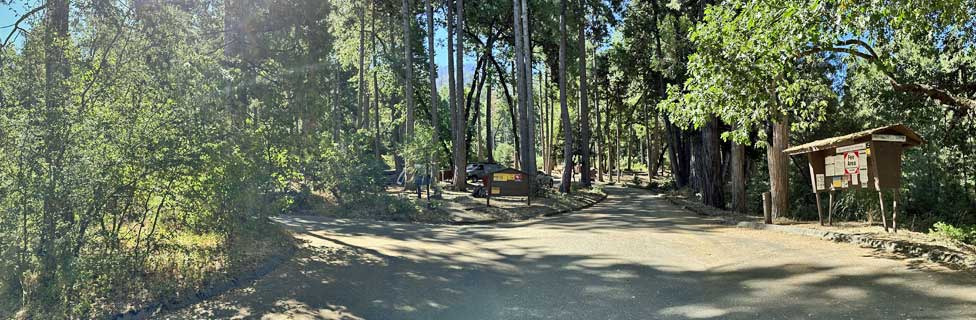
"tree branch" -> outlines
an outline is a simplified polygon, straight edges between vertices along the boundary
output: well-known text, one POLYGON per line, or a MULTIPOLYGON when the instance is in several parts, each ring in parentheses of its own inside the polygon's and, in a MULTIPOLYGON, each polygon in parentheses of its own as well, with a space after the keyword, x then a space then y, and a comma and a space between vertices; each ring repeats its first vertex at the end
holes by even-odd
POLYGON ((10 27, 14 27, 11 31, 7 36, 0 48, 6 48, 8 45, 10 40, 16 32, 23 29, 19 27, 19 24, 34 14, 46 8, 47 4, 45 3, 29 11, 17 19, 14 24, 7 26, 10 27))
POLYGON ((850 39, 836 43, 833 47, 823 47, 815 46, 798 54, 797 58, 821 52, 831 52, 846 53, 851 55, 868 61, 877 66, 882 73, 888 78, 890 84, 895 91, 900 92, 910 93, 923 96, 933 99, 944 105, 951 107, 952 110, 967 113, 976 113, 976 100, 966 97, 958 95, 946 89, 927 84, 915 83, 905 83, 897 79, 894 74, 890 71, 876 52, 870 45, 859 39, 850 39), (867 51, 867 53, 858 50, 854 47, 860 47, 867 51))

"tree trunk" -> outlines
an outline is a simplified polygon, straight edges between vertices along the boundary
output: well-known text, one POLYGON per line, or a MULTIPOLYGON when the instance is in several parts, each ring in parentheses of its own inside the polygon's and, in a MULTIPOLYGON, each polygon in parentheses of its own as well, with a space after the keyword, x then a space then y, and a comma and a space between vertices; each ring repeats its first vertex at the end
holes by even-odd
POLYGON ((492 89, 492 85, 490 75, 492 74, 488 73, 488 82, 486 104, 486 112, 485 125, 486 133, 485 138, 487 153, 487 161, 490 163, 495 163, 495 159, 493 154, 494 146, 494 138, 492 128, 492 104, 493 100, 492 89))
MULTIPOLYGON (((481 96, 484 85, 487 79, 487 62, 486 55, 484 61, 480 68, 475 70, 475 79, 471 86, 475 87, 470 91, 475 93, 473 99, 468 101, 468 105, 472 105, 474 114, 470 123, 469 130, 469 134, 466 138, 466 145, 470 146, 471 144, 472 138, 477 137, 480 139, 480 127, 479 123, 481 115, 481 96)), ((478 160, 484 159, 481 155, 479 150, 478 156, 478 160)))
POLYGON ((652 128, 652 124, 649 110, 648 103, 642 103, 642 116, 644 124, 644 137, 641 143, 644 149, 644 153, 641 154, 644 158, 649 182, 653 175, 652 171, 654 166, 653 162, 656 156, 656 155, 651 136, 652 128))
POLYGON ((581 149, 581 185, 589 188, 592 184, 590 174, 590 135, 589 112, 587 84, 586 65, 587 55, 585 34, 586 14, 583 1, 579 2, 578 15, 581 20, 578 26, 579 73, 580 72, 579 84, 580 90, 580 113, 581 139, 580 143, 581 149))
POLYGON ((688 142, 686 141, 684 131, 679 128, 670 121, 668 116, 665 114, 665 124, 669 148, 668 154, 671 165, 671 170, 676 188, 680 189, 689 186, 690 182, 690 151, 688 148, 688 142))
MULTIPOLYGON (((430 91, 430 100, 429 104, 431 120, 432 134, 432 145, 438 144, 439 140, 439 107, 440 98, 438 94, 436 82, 437 76, 437 70, 435 60, 434 23, 433 5, 430 0, 425 0, 427 21, 427 26, 428 64, 430 91)), ((437 159, 432 151, 430 161, 434 172, 438 171, 437 159)))
MULTIPOLYGON (((636 134, 633 130, 627 130, 628 137, 627 138, 626 159, 627 167, 628 171, 633 172, 632 164, 633 150, 635 146, 636 134)), ((631 123, 628 121, 628 128, 631 128, 631 123)))
POLYGON ((746 213, 747 209, 746 184, 747 183, 746 172, 746 159, 745 146, 733 142, 731 154, 731 198, 731 209, 736 212, 741 213, 746 213))
POLYGON ((539 91, 542 99, 540 99, 541 103, 540 109, 541 133, 539 138, 541 143, 542 150, 541 152, 543 159, 543 172, 549 168, 550 158, 549 160, 550 153, 548 141, 548 127, 550 114, 548 113, 549 107, 548 105, 550 101, 547 91, 548 87, 548 75, 547 77, 548 70, 540 74, 539 85, 539 91))
MULTIPOLYGON (((448 72, 449 110, 450 117, 449 122, 452 145, 452 150, 450 158, 452 163, 452 172, 457 174, 457 158, 456 154, 458 153, 457 136, 458 127, 456 114, 458 106, 457 99, 455 69, 454 39, 455 24, 453 0, 445 0, 445 5, 447 9, 446 23, 447 29, 447 50, 448 72)), ((455 186, 459 177, 456 175, 453 180, 455 180, 454 184, 455 186)), ((462 179, 467 177, 460 177, 462 179)))
MULTIPOLYGON (((523 90, 520 85, 521 78, 519 64, 520 59, 516 56, 513 60, 512 65, 512 73, 513 75, 511 84, 516 98, 513 105, 510 109, 512 120, 512 131, 515 136, 522 136, 523 134, 521 127, 523 122, 519 116, 518 112, 520 112, 521 104, 524 99, 520 95, 523 90)), ((523 159, 521 155, 523 154, 522 144, 516 144, 515 151, 515 157, 513 163, 514 169, 521 169, 523 159)), ((516 48, 520 50, 521 46, 517 44, 516 48)))
MULTIPOLYGON (((509 81, 505 77, 505 72, 494 58, 489 54, 489 58, 494 66, 499 78, 499 83, 503 89, 507 103, 511 124, 512 126, 511 131, 513 135, 514 148, 513 149, 515 160, 513 166, 517 167, 519 156, 520 140, 518 135, 517 122, 517 114, 515 110, 515 102, 508 86, 509 81)), ((515 68, 513 63, 513 75, 515 68)))
POLYGON ((44 31, 45 109, 42 114, 44 126, 42 130, 43 150, 43 163, 49 168, 45 173, 42 200, 42 227, 39 252, 41 263, 39 289, 35 294, 54 298, 58 283, 54 280, 58 272, 59 250, 59 240, 65 236, 64 228, 74 223, 73 211, 66 205, 67 196, 64 190, 63 163, 66 137, 68 133, 66 104, 68 89, 67 82, 71 75, 70 65, 65 54, 70 41, 68 30, 70 4, 68 0, 48 0, 47 7, 46 27, 44 31))
MULTIPOLYGON (((485 147, 484 140, 482 134, 482 126, 483 126, 481 102, 479 99, 475 106, 477 108, 475 112, 475 121, 470 125, 476 129, 475 137, 475 141, 477 144, 477 157, 478 161, 486 161, 485 152, 485 147)), ((477 96, 480 96, 480 88, 477 96)))
MULTIPOLYGON (((379 105, 380 101, 379 97, 378 80, 377 55, 376 42, 377 38, 376 23, 376 0, 372 1, 371 34, 372 62, 373 70, 372 74, 373 86, 373 110, 375 115, 374 120, 375 123, 373 132, 374 138, 374 155, 377 159, 381 159, 381 133, 380 124, 379 105)), ((367 122, 370 117, 366 117, 367 122)))
POLYGON ((567 41, 566 13, 567 9, 566 0, 560 0, 560 7, 559 25, 560 29, 559 62, 559 95, 562 124, 564 135, 564 167, 561 179, 560 188, 560 192, 567 194, 571 192, 571 183, 573 176, 573 152, 572 148, 573 144, 572 128, 567 101, 566 57, 567 41))
POLYGON ((407 139, 412 139, 414 134, 415 112, 414 108, 413 89, 412 50, 410 38, 410 21, 412 18, 410 7, 410 0, 402 0, 403 31, 404 62, 406 85, 405 92, 407 112, 406 117, 406 135, 407 139))
MULTIPOLYGON (((477 62, 472 81, 472 90, 469 90, 466 99, 466 103, 463 116, 466 119, 471 118, 470 125, 465 135, 465 143, 466 148, 470 148, 472 140, 477 130, 477 120, 480 115, 478 111, 480 107, 480 98, 485 80, 486 71, 487 65, 487 55, 482 55, 477 62)), ((489 41, 489 48, 492 41, 489 41)))
MULTIPOLYGON (((599 78, 595 80, 594 97, 594 104, 596 124, 596 134, 595 147, 596 159, 597 181, 604 182, 604 177, 603 168, 604 164, 603 149, 603 139, 601 121, 601 112, 599 102, 599 78)), ((594 60, 594 70, 596 70, 596 64, 594 60)))
POLYGON ((521 0, 513 0, 513 33, 515 48, 514 68, 515 68, 516 89, 518 108, 518 126, 519 134, 523 139, 519 152, 520 156, 518 160, 520 168, 529 168, 529 157, 528 148, 532 139, 529 135, 528 109, 526 105, 527 97, 527 87, 525 82, 526 76, 526 67, 524 63, 523 52, 524 47, 521 42, 525 39, 522 36, 521 0))
MULTIPOLYGON (((548 101, 548 108, 549 120, 547 135, 547 140, 546 142, 549 155, 549 164, 546 168, 546 172, 551 175, 555 164, 554 143, 555 135, 559 132, 555 130, 556 125, 555 114, 555 101, 552 101, 551 96, 548 91, 549 86, 548 82, 546 86, 547 90, 546 98, 548 101)), ((552 81, 553 75, 550 67, 549 69, 549 76, 548 81, 552 81)))
POLYGON ((704 204, 721 209, 725 209, 725 203, 723 195, 723 176, 721 173, 721 145, 720 141, 718 120, 713 117, 701 128, 701 133, 700 158, 696 159, 696 164, 698 164, 698 171, 699 185, 704 204))
POLYGON ((364 4, 360 4, 359 11, 360 18, 359 41, 359 59, 358 82, 358 105, 360 116, 356 124, 359 127, 366 127, 369 107, 366 104, 366 94, 365 66, 365 9, 363 8, 364 4))
POLYGON ((788 172, 788 158, 783 152, 789 145, 789 119, 784 115, 782 121, 773 123, 772 128, 772 142, 767 149, 768 165, 772 198, 772 218, 785 217, 789 211, 789 202, 788 185, 789 181, 788 172))
MULTIPOLYGON (((621 160, 621 155, 620 151, 621 147, 621 129, 623 116, 622 113, 621 106, 618 101, 617 106, 618 108, 616 116, 616 131, 615 144, 614 167, 616 170, 616 176, 618 183, 622 183, 621 179, 622 175, 620 162, 621 160)), ((619 97, 616 99, 619 101, 619 97)))
POLYGON ((526 89, 526 101, 527 113, 530 117, 528 121, 528 140, 522 143, 527 146, 526 150, 528 161, 528 168, 523 168, 529 175, 530 187, 534 181, 538 170, 536 157, 535 134, 536 129, 535 118, 535 113, 533 101, 533 83, 532 60, 533 56, 528 9, 528 0, 522 0, 521 8, 522 14, 522 23, 521 28, 523 39, 522 44, 523 48, 522 52, 523 64, 523 68, 525 68, 524 80, 526 89))
POLYGON ((464 63, 463 59, 464 9, 463 0, 456 0, 457 11, 456 22, 456 70, 456 93, 457 105, 455 109, 455 121, 457 126, 455 141, 456 139, 455 152, 454 187, 456 191, 464 191, 466 188, 466 173, 465 169, 467 160, 465 141, 466 123, 466 118, 463 112, 464 100, 464 63))

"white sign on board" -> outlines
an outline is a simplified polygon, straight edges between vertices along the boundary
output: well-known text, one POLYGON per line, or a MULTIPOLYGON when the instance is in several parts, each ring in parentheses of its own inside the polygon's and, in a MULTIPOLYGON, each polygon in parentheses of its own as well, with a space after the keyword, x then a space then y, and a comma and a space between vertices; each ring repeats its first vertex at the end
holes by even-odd
POLYGON ((872 140, 875 141, 900 142, 906 142, 906 136, 902 135, 879 134, 875 134, 873 135, 872 136, 872 140))
POLYGON ((867 148, 867 143, 860 143, 858 144, 850 145, 842 147, 837 147, 836 151, 837 154, 841 154, 847 152, 858 150, 862 150, 867 148))
POLYGON ((844 175, 854 175, 859 173, 860 163, 860 155, 858 151, 850 151, 852 152, 847 152, 843 154, 844 160, 844 175))

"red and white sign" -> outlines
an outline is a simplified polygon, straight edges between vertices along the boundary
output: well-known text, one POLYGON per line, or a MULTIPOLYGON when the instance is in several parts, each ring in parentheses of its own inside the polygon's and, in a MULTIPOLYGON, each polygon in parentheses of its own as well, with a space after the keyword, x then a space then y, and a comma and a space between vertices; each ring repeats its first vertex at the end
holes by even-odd
POLYGON ((848 152, 845 152, 843 158, 845 174, 848 175, 854 175, 860 173, 860 158, 861 156, 860 151, 852 151, 848 152))

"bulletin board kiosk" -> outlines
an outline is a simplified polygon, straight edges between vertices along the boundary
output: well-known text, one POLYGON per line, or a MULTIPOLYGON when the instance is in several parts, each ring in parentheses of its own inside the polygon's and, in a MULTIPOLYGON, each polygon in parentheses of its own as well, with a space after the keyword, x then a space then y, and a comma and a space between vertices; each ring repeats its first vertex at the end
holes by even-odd
POLYGON ((486 199, 487 206, 490 206, 490 201, 493 196, 525 196, 528 204, 531 205, 531 188, 528 173, 511 168, 505 168, 490 173, 485 177, 486 199))
POLYGON ((861 189, 877 191, 880 203, 882 222, 887 233, 888 228, 883 190, 893 190, 892 217, 891 227, 897 232, 897 203, 900 196, 902 157, 903 150, 922 144, 924 140, 913 131, 901 124, 897 124, 816 141, 786 149, 783 152, 791 156, 807 155, 810 179, 816 198, 819 219, 822 226, 824 221, 821 205, 821 192, 829 193, 828 214, 827 223, 832 225, 832 216, 834 209, 834 196, 836 192, 861 189))

